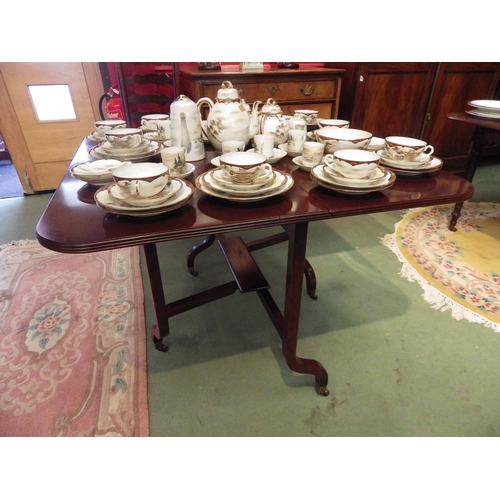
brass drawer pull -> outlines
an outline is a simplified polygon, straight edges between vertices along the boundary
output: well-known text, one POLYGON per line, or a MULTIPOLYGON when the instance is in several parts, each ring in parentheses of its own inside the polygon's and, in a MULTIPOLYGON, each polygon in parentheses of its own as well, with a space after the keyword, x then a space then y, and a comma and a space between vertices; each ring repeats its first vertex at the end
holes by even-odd
POLYGON ((312 94, 314 90, 314 87, 310 85, 307 85, 300 87, 301 92, 302 90, 303 95, 308 96, 312 94))
POLYGON ((274 96, 274 95, 278 90, 278 86, 274 85, 270 85, 268 88, 269 92, 274 96))

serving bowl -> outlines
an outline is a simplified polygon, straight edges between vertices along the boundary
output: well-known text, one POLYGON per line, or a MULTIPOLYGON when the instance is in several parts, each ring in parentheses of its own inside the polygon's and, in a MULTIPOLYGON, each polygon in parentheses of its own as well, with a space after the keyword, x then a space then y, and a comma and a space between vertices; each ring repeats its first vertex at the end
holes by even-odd
POLYGON ((325 144, 325 153, 330 154, 342 149, 361 149, 366 147, 372 138, 372 134, 369 132, 357 129, 332 127, 324 127, 318 129, 315 134, 317 141, 325 144))

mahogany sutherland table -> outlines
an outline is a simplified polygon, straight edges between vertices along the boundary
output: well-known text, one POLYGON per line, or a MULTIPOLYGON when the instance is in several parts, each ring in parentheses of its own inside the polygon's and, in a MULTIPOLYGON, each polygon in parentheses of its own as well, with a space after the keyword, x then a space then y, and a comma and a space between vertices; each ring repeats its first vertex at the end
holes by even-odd
MULTIPOLYGON (((208 196, 197 189, 189 203, 178 209, 158 216, 143 218, 114 215, 94 204, 94 194, 97 189, 72 177, 68 171, 51 199, 36 228, 37 238, 42 245, 54 251, 66 253, 84 253, 140 245, 144 248, 157 322, 152 332, 155 345, 159 350, 166 350, 161 341, 169 334, 168 318, 235 292, 256 291, 282 340, 282 351, 289 368, 298 373, 314 375, 318 394, 327 395, 328 374, 319 361, 297 357, 297 346, 303 279, 303 272, 310 276, 311 271, 306 260, 307 231, 309 222, 341 217, 440 204, 456 203, 468 200, 473 194, 472 184, 466 180, 444 171, 418 177, 398 178, 390 189, 361 196, 342 195, 317 185, 306 172, 297 167, 288 156, 272 166, 293 175, 294 185, 288 192, 259 202, 239 203, 208 196), (158 259, 156 243, 200 236, 203 241, 193 249, 195 254, 213 239, 217 240, 235 279, 219 285, 209 290, 166 304, 158 259), (267 282, 249 251, 288 240, 285 299, 282 313, 270 294, 267 282), (281 229, 276 235, 245 244, 240 236, 225 237, 225 234, 275 226, 281 229)), ((186 179, 194 183, 196 176, 213 167, 210 160, 219 153, 208 151, 205 159, 194 163, 197 171, 186 179)), ((88 151, 94 144, 84 139, 70 166, 89 160, 88 151)))

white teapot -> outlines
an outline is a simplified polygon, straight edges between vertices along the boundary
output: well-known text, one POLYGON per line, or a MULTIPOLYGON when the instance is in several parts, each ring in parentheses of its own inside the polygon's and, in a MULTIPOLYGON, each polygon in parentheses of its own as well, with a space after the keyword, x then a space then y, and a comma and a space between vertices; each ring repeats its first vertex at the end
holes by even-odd
POLYGON ((170 107, 170 133, 172 146, 182 146, 186 148, 186 161, 196 161, 205 158, 205 150, 203 140, 200 116, 196 103, 186 96, 181 94, 174 101, 170 107))
POLYGON ((232 140, 244 141, 246 145, 253 136, 257 133, 258 127, 258 112, 257 108, 260 103, 259 101, 255 102, 253 106, 253 110, 249 112, 249 106, 239 97, 238 92, 229 81, 224 81, 218 91, 215 103, 209 97, 203 97, 198 100, 197 105, 200 111, 204 104, 208 105, 210 109, 207 119, 206 133, 210 142, 218 151, 222 151, 222 142, 232 140))
POLYGON ((260 125, 259 129, 261 134, 270 134, 274 136, 275 147, 288 141, 289 129, 289 124, 287 119, 283 116, 281 108, 273 98, 269 98, 266 104, 262 106, 260 117, 260 125))

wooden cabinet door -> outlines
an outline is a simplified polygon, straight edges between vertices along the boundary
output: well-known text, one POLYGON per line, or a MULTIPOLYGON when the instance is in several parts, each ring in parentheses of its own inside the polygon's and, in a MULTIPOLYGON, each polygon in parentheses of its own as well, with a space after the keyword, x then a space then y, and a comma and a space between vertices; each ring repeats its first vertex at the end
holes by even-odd
POLYGON ((351 127, 368 131, 375 136, 383 138, 392 135, 414 137, 419 138, 421 134, 434 77, 437 67, 437 63, 360 63, 357 68, 355 97, 351 123, 351 127))
POLYGON ((434 146, 436 155, 447 160, 444 167, 448 170, 458 172, 463 170, 470 146, 474 130, 474 126, 449 120, 446 116, 452 112, 466 111, 467 107, 467 102, 474 99, 487 99, 493 97, 499 77, 500 63, 466 63, 454 62, 452 63, 440 63, 437 75, 432 99, 429 107, 427 120, 422 137, 426 141, 434 146))
POLYGON ((98 63, 57 63, 29 62, 23 63, 9 62, 0 64, 0 128, 11 157, 18 173, 25 192, 30 193, 55 189, 60 182, 70 162, 84 137, 94 130, 94 121, 100 119, 98 104, 100 96, 104 93, 98 63), (75 118, 60 120, 56 119, 42 120, 35 109, 29 87, 33 86, 59 85, 68 87, 75 114, 75 118))

